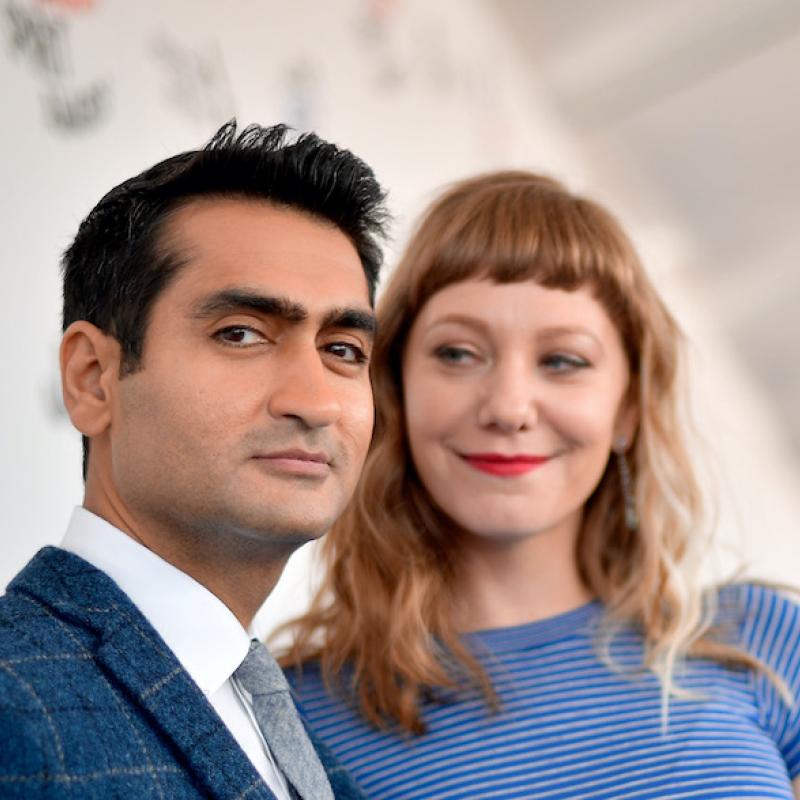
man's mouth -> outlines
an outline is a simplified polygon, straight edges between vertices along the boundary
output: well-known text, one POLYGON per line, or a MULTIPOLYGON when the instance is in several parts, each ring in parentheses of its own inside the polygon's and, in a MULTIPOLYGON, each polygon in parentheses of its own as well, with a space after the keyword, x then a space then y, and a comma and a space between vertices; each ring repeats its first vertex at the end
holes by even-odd
POLYGON ((297 448, 259 453, 253 459, 264 469, 274 474, 300 477, 317 478, 327 477, 331 470, 331 458, 325 451, 314 451, 297 448))

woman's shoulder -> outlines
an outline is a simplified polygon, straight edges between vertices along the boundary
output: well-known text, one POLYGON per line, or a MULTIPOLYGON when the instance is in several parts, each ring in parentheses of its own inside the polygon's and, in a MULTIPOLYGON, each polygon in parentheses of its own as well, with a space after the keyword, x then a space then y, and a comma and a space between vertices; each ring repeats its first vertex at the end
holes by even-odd
POLYGON ((307 692, 316 690, 324 686, 324 682, 319 662, 316 658, 298 663, 286 664, 282 664, 283 669, 287 680, 294 693, 298 695, 307 692))
POLYGON ((792 586, 751 581, 729 583, 716 587, 715 592, 717 607, 717 616, 722 617, 728 616, 744 619, 761 619, 766 616, 771 617, 776 614, 780 616, 797 613, 800 608, 800 588, 794 590, 792 586))
POLYGON ((714 628, 756 657, 768 663, 786 653, 786 649, 800 644, 800 605, 797 594, 793 593, 790 588, 755 582, 730 583, 717 589, 715 595, 714 628))
POLYGON ((338 713, 348 709, 354 702, 352 692, 351 670, 346 666, 334 679, 326 678, 318 659, 311 659, 298 664, 284 665, 283 669, 296 703, 304 712, 313 713, 338 713))
POLYGON ((716 629, 733 629, 738 637, 728 643, 735 644, 757 660, 759 668, 750 672, 760 725, 766 731, 770 732, 786 763, 790 775, 793 779, 800 775, 800 658, 800 606, 791 590, 766 584, 742 583, 726 586, 717 592, 716 629))

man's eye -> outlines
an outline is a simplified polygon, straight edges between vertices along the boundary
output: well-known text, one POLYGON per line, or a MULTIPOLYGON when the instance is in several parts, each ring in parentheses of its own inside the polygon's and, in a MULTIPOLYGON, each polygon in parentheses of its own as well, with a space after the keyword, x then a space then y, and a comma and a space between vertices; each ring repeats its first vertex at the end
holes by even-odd
POLYGON ((437 348, 434 352, 435 357, 444 364, 451 365, 465 365, 474 363, 478 357, 474 352, 465 348, 448 345, 437 348))
POLYGON ((541 363, 547 370, 559 373, 572 371, 586 368, 590 366, 589 362, 578 356, 561 353, 554 353, 543 358, 541 363))
POLYGON ((232 326, 219 330, 214 334, 214 338, 227 344, 244 347, 260 343, 265 340, 263 335, 254 329, 244 326, 232 326))
POLYGON ((355 344, 347 342, 335 342, 326 346, 326 350, 340 360, 349 364, 361 364, 367 361, 368 357, 361 347, 355 344))

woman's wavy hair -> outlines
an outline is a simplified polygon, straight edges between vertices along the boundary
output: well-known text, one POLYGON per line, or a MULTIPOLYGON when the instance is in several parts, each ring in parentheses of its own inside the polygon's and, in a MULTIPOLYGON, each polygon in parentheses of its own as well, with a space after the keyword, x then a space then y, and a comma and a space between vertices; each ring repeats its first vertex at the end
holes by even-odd
POLYGON ((636 404, 640 424, 628 452, 639 520, 638 530, 626 528, 620 477, 613 457, 586 503, 575 554, 582 581, 607 609, 605 646, 599 641, 600 656, 608 659, 610 636, 619 624, 635 624, 644 634, 646 664, 661 678, 664 715, 669 696, 679 691, 672 680, 677 662, 689 654, 751 667, 762 666, 742 651, 706 636, 713 610, 698 578, 696 550, 706 540, 701 492, 686 447, 678 377, 682 334, 647 276, 628 237, 613 216, 595 202, 569 192, 557 181, 518 170, 478 176, 453 185, 426 210, 378 305, 379 330, 371 365, 377 412, 375 435, 354 500, 320 546, 325 575, 308 612, 288 625, 294 640, 283 661, 290 665, 317 658, 328 687, 348 692, 367 719, 377 726, 397 725, 410 733, 424 732, 420 703, 440 690, 479 689, 490 707, 497 707, 496 696, 482 667, 463 644, 454 623, 457 559, 449 521, 419 481, 410 453, 403 414, 402 360, 409 330, 424 304, 443 287, 469 279, 489 279, 501 284, 527 281, 568 291, 588 287, 614 321, 626 350, 630 368, 630 400, 636 404))

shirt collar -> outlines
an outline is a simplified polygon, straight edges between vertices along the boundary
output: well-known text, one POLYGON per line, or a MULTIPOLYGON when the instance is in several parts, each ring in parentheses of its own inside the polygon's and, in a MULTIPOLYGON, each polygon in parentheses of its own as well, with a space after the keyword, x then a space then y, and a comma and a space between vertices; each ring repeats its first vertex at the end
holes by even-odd
POLYGON ((85 560, 111 577, 143 614, 173 652, 194 681, 207 696, 215 693, 230 677, 248 653, 251 637, 223 602, 199 583, 126 534, 98 516, 81 507, 74 510, 61 547, 85 560))

